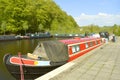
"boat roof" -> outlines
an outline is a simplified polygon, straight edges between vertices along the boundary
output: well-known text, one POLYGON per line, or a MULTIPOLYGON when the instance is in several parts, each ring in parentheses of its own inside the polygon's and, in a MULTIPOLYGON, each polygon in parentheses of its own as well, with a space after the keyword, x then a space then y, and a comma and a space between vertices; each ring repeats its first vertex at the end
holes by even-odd
POLYGON ((100 39, 95 37, 91 37, 79 38, 78 37, 73 39, 60 40, 60 42, 63 42, 65 44, 72 44, 77 43, 84 42, 97 39, 100 39))

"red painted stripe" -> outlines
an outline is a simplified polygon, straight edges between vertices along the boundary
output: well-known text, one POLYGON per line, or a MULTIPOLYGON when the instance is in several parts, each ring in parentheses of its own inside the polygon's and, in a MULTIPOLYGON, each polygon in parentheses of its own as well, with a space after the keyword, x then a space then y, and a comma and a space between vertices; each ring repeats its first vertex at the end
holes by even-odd
MULTIPOLYGON (((34 60, 27 59, 21 58, 22 64, 27 65, 34 65, 34 60)), ((11 57, 10 60, 11 63, 16 64, 21 64, 19 57, 11 57)))

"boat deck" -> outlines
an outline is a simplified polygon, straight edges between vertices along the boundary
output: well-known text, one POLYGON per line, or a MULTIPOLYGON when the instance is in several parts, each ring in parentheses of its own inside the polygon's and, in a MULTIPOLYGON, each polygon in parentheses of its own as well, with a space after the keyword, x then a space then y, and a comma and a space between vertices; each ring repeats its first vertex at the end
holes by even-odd
POLYGON ((110 42, 88 53, 77 59, 62 66, 36 79, 37 80, 120 80, 120 39, 119 37, 115 43, 114 42, 110 42))

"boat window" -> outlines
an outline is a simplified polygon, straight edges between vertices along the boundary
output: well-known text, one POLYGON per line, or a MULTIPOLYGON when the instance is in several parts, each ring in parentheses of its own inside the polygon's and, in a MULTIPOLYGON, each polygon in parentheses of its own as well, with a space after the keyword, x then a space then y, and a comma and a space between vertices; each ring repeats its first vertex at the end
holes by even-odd
POLYGON ((72 52, 75 53, 79 51, 80 51, 80 49, 79 45, 76 45, 72 46, 72 52))
POLYGON ((85 43, 86 48, 90 47, 88 45, 88 43, 85 43))
POLYGON ((95 42, 96 46, 98 43, 96 40, 95 42))
POLYGON ((93 45, 93 42, 90 42, 90 47, 94 46, 93 45))
POLYGON ((76 47, 76 50, 77 52, 80 51, 80 48, 78 44, 76 47))
POLYGON ((76 51, 74 45, 72 48, 72 52, 75 53, 76 51))
POLYGON ((99 44, 99 41, 97 41, 97 44, 99 44))
POLYGON ((102 40, 100 40, 100 43, 102 43, 102 40))

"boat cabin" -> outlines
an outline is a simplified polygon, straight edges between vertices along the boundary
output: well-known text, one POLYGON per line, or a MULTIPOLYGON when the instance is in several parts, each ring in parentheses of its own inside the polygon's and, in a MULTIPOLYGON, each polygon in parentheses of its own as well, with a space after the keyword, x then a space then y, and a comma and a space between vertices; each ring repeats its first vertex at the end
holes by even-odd
MULTIPOLYGON (((39 43, 35 50, 34 51, 32 55, 35 55, 37 57, 34 59, 38 59, 38 58, 42 60, 42 59, 45 60, 50 60, 52 62, 58 62, 69 61, 73 60, 78 57, 95 48, 98 46, 100 46, 102 42, 103 42, 101 38, 77 38, 73 39, 69 39, 63 40, 56 41, 58 40, 52 41, 44 41, 43 43, 39 43)), ((31 54, 28 54, 29 58, 31 54)), ((31 57, 32 58, 34 56, 31 56, 31 57)))
POLYGON ((96 47, 101 45, 104 41, 103 42, 101 38, 76 38, 78 39, 73 39, 69 40, 71 39, 67 40, 60 40, 66 44, 68 44, 68 47, 69 59, 68 61, 74 60, 76 58, 80 56, 93 49, 96 48, 96 47))

